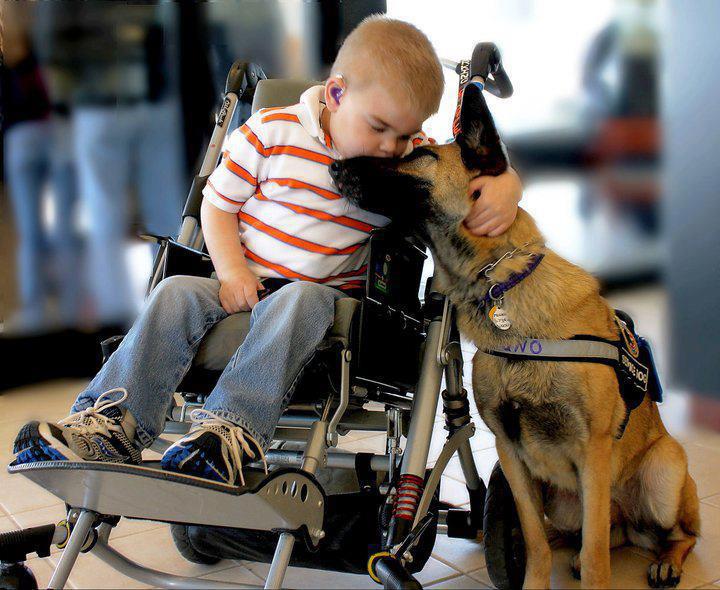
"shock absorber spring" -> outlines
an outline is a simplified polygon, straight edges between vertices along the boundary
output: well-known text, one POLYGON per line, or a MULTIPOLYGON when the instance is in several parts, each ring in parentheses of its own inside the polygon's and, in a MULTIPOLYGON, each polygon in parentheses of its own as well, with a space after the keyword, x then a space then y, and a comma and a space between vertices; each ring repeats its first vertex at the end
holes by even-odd
POLYGON ((393 511, 393 517, 412 522, 414 521, 418 505, 422 496, 424 485, 424 481, 421 477, 411 474, 402 474, 399 478, 395 503, 393 511))

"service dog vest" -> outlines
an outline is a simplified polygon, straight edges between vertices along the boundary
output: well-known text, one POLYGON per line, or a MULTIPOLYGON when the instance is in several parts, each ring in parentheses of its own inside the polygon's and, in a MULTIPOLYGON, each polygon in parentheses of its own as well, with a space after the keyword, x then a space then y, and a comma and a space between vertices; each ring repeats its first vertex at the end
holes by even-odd
POLYGON ((655 366, 651 349, 647 341, 636 334, 632 320, 627 314, 615 309, 616 319, 621 335, 620 340, 609 340, 589 335, 578 335, 566 340, 555 340, 528 338, 515 344, 483 351, 489 354, 513 360, 526 360, 572 362, 591 362, 605 364, 613 367, 618 381, 620 393, 626 407, 626 416, 616 436, 621 438, 627 425, 631 412, 641 404, 647 394, 654 403, 662 402, 662 389, 655 366))

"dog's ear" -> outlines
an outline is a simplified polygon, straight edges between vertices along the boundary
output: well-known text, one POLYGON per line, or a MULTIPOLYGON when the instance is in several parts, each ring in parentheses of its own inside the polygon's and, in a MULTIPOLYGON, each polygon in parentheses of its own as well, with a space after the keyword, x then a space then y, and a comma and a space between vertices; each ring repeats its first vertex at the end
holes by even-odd
POLYGON ((500 174, 508 168, 507 156, 486 102, 479 87, 471 83, 465 88, 461 107, 460 120, 461 131, 456 140, 461 149, 462 158, 467 168, 478 171, 483 175, 495 175, 500 174))

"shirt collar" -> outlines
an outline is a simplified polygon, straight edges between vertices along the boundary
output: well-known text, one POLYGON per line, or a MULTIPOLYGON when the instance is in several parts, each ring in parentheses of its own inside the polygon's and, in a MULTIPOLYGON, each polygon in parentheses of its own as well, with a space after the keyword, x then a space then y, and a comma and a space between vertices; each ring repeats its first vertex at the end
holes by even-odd
POLYGON ((324 91, 324 85, 317 85, 306 90, 300 97, 300 103, 303 108, 300 110, 299 117, 301 123, 306 130, 329 150, 334 152, 331 136, 323 130, 320 122, 320 118, 323 108, 325 108, 324 91))

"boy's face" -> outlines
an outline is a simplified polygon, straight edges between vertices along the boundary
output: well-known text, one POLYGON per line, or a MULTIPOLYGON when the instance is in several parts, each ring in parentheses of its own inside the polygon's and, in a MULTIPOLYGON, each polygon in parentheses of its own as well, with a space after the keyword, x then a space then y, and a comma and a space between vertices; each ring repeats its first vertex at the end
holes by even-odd
POLYGON ((332 114, 332 137, 334 145, 343 158, 362 156, 385 157, 400 157, 406 150, 410 137, 421 130, 423 116, 405 101, 397 98, 397 93, 391 93, 380 84, 375 83, 359 89, 346 88, 337 103, 326 86, 326 103, 332 114))

